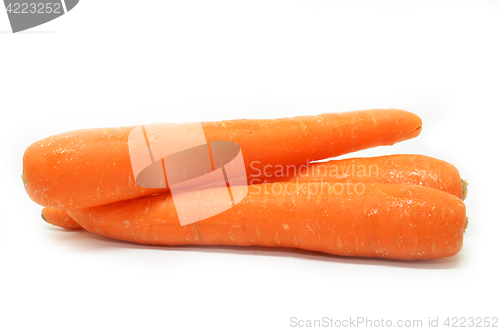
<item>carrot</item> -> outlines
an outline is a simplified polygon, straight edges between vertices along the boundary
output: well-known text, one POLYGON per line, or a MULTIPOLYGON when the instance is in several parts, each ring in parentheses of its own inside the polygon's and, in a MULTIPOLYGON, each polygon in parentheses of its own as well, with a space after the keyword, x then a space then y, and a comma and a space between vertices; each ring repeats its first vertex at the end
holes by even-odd
MULTIPOLYGON (((466 221, 465 206, 459 198, 445 192, 427 187, 396 184, 364 183, 353 184, 349 183, 269 183, 250 186, 248 195, 237 205, 217 215, 186 226, 180 226, 173 200, 170 193, 88 208, 68 210, 69 215, 88 231, 117 239, 144 244, 163 245, 224 245, 247 246, 288 247, 345 256, 374 257, 407 260, 432 259, 455 255, 461 249, 466 221)), ((203 196, 216 196, 223 187, 200 191, 203 196)), ((213 198, 200 208, 210 208, 210 203, 214 203, 213 198)), ((193 199, 193 208, 201 207, 193 199)))
MULTIPOLYGON (((296 182, 300 183, 315 182, 349 182, 353 183, 368 182, 389 183, 419 185, 430 187, 452 194, 464 200, 467 192, 467 182, 461 179, 458 171, 454 166, 447 162, 434 158, 422 155, 402 154, 404 155, 391 155, 367 158, 354 158, 315 163, 310 164, 306 167, 293 168, 288 170, 278 167, 272 171, 269 171, 265 174, 273 177, 266 178, 265 182, 296 182)), ((71 228, 81 228, 78 224, 72 220, 64 210, 53 210, 51 214, 71 220, 71 228)), ((67 228, 66 223, 59 224, 58 220, 52 221, 50 214, 45 220, 49 223, 67 228)), ((44 208, 45 213, 52 209, 44 208)), ((251 178, 250 183, 256 184, 251 178)))
POLYGON ((42 209, 42 219, 48 223, 52 225, 72 230, 81 229, 83 228, 76 222, 67 214, 66 210, 62 210, 53 208, 46 208, 48 207, 42 209))
MULTIPOLYGON (((419 117, 409 112, 393 109, 381 109, 341 113, 336 113, 271 120, 238 120, 201 123, 206 141, 230 141, 239 144, 244 160, 247 176, 254 176, 263 170, 266 166, 291 165, 299 166, 309 161, 322 159, 381 145, 391 145, 397 142, 415 137, 421 132, 421 121, 419 117)), ((33 201, 44 206, 63 209, 68 209, 95 206, 169 191, 168 187, 164 189, 152 189, 141 187, 134 180, 129 153, 128 136, 134 127, 117 128, 81 130, 64 133, 41 140, 28 147, 23 158, 23 180, 26 191, 33 201)))
MULTIPOLYGON (((279 167, 265 173, 271 177, 265 179, 261 183, 290 182, 304 183, 311 182, 347 182, 354 183, 371 182, 401 184, 419 185, 437 189, 454 195, 464 200, 467 193, 467 182, 461 179, 458 170, 450 163, 434 158, 422 155, 402 154, 404 155, 390 155, 378 157, 362 158, 353 158, 324 162, 312 163, 303 167, 288 169, 279 167)), ((250 183, 254 184, 261 181, 250 178, 250 183)))
MULTIPOLYGON (((266 182, 286 181, 309 182, 350 182, 354 183, 365 182, 392 183, 418 185, 434 188, 454 195, 463 200, 465 199, 467 191, 467 182, 461 179, 458 170, 451 164, 442 160, 422 155, 402 154, 404 155, 390 155, 378 157, 362 158, 353 158, 314 163, 303 167, 287 169, 282 167, 277 167, 267 172, 266 182)), ((257 184, 265 182, 258 179, 250 179, 250 184, 257 184)))
MULTIPOLYGON (((280 165, 266 168, 266 172, 259 176, 249 178, 249 184, 258 184, 280 182, 349 182, 353 183, 364 182, 393 183, 402 184, 419 185, 437 189, 454 195, 464 200, 467 194, 467 181, 461 179, 458 170, 451 164, 442 160, 422 155, 402 154, 400 155, 390 155, 378 157, 343 159, 312 163, 298 167, 285 167, 280 165)), ((212 188, 214 184, 208 184, 197 189, 212 188)))

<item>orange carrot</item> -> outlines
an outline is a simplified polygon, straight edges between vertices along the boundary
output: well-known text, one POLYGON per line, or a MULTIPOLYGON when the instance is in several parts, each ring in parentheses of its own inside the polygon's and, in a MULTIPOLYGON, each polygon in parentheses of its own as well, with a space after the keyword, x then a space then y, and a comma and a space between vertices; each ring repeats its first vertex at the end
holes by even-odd
MULTIPOLYGON (((301 167, 288 169, 279 166, 274 169, 268 169, 267 175, 273 177, 266 178, 266 182, 286 181, 309 182, 349 182, 353 183, 364 182, 392 183, 418 185, 434 188, 454 195, 463 200, 465 199, 467 191, 466 182, 461 179, 458 170, 450 163, 434 158, 422 155, 402 154, 404 155, 390 155, 378 157, 362 158, 353 158, 314 163, 301 167)), ((265 182, 258 179, 250 179, 250 184, 257 184, 265 182)))
POLYGON ((43 208, 42 213, 42 219, 49 223, 49 224, 71 230, 82 229, 82 227, 77 223, 67 214, 66 210, 62 210, 53 208, 43 208))
MULTIPOLYGON (((145 244, 164 245, 220 245, 289 247, 337 255, 412 260, 439 258, 455 255, 461 248, 466 221, 465 206, 459 198, 442 191, 426 187, 409 185, 370 183, 269 183, 250 186, 248 195, 240 203, 220 214, 186 226, 180 226, 175 207, 170 193, 155 196, 139 198, 96 207, 68 210, 69 215, 86 230, 116 239, 145 244)), ((209 196, 217 196, 219 187, 201 192, 209 196)))
MULTIPOLYGON (((247 175, 252 176, 263 170, 266 166, 291 165, 299 166, 309 161, 322 159, 381 145, 391 145, 400 141, 415 137, 421 132, 421 119, 412 113, 394 109, 371 110, 337 113, 272 120, 238 120, 201 123, 207 141, 231 141, 239 144, 244 159, 247 175)), ((26 191, 32 200, 41 205, 54 208, 67 209, 95 206, 168 191, 168 189, 147 189, 136 184, 133 174, 129 155, 128 136, 134 127, 83 130, 69 132, 46 138, 31 145, 25 152, 23 160, 23 180, 26 191)))
MULTIPOLYGON (((286 167, 281 165, 265 168, 266 172, 261 175, 249 178, 249 184, 258 184, 280 182, 348 182, 352 183, 365 182, 404 184, 425 186, 447 192, 464 200, 467 193, 467 182, 461 179, 458 170, 450 163, 434 158, 422 155, 404 154, 400 155, 390 155, 378 157, 341 159, 324 162, 317 162, 297 167, 286 167)), ((212 183, 197 188, 200 189, 213 187, 212 183)))
MULTIPOLYGON (((458 171, 454 166, 447 162, 434 158, 422 155, 402 154, 404 155, 390 155, 378 157, 362 158, 354 158, 313 163, 303 167, 287 169, 280 167, 270 170, 265 174, 273 177, 266 178, 262 183, 289 182, 305 183, 310 182, 348 182, 352 183, 371 182, 401 184, 419 185, 437 189, 454 195, 464 200, 467 193, 467 182, 461 179, 458 171)), ((255 184, 262 180, 250 178, 250 183, 255 184)))

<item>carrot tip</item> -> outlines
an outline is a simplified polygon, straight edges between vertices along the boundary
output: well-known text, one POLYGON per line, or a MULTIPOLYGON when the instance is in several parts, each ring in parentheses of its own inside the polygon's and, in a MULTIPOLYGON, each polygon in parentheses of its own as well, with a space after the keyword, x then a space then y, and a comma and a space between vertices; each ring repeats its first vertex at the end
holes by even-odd
POLYGON ((462 180, 462 200, 465 200, 467 196, 468 190, 467 188, 468 184, 467 180, 463 180, 462 178, 461 182, 462 180))
POLYGON ((48 223, 44 216, 43 212, 43 208, 41 212, 41 217, 44 221, 48 223))
POLYGON ((469 224, 469 218, 467 217, 466 216, 464 228, 464 233, 465 233, 467 228, 469 224))
POLYGON ((418 136, 421 133, 422 129, 422 125, 421 125, 415 129, 412 133, 414 137, 418 136))

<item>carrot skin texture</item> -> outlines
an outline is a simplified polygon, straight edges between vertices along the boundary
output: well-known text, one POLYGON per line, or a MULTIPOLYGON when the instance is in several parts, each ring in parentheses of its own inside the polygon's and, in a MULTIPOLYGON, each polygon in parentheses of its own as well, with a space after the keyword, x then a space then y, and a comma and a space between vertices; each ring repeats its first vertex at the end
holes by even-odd
POLYGON ((210 218, 185 226, 180 226, 170 193, 156 196, 140 198, 97 207, 68 210, 69 215, 86 230, 112 238, 144 244, 161 245, 224 245, 247 246, 288 247, 344 256, 373 257, 404 260, 420 260, 446 257, 456 255, 462 247, 466 216, 464 203, 455 196, 435 189, 419 186, 394 184, 364 183, 364 194, 347 194, 354 191, 356 184, 338 183, 334 186, 323 183, 315 187, 304 184, 284 183, 251 185, 249 193, 245 199, 234 207, 210 218), (273 184, 275 193, 279 188, 286 189, 287 194, 273 194, 273 184))
POLYGON ((42 219, 48 223, 52 225, 60 227, 71 230, 78 230, 83 228, 69 216, 66 210, 62 210, 53 208, 49 208, 45 207, 42 211, 42 219))
MULTIPOLYGON (((467 191, 467 182, 461 179, 458 169, 448 162, 428 156, 409 154, 400 154, 376 157, 352 158, 313 163, 289 169, 282 167, 269 168, 264 177, 248 177, 249 184, 259 184, 281 182, 295 182, 299 183, 316 182, 335 182, 358 183, 369 182, 417 185, 433 188, 452 194, 463 200, 465 199, 467 191)), ((200 189, 212 188, 213 184, 196 187, 200 189)))
MULTIPOLYGON (((271 183, 280 181, 304 183, 311 182, 342 182, 359 183, 370 182, 400 184, 419 185, 437 189, 454 195, 463 200, 465 196, 464 184, 457 169, 450 163, 434 158, 422 155, 402 154, 367 158, 352 158, 311 164, 303 171, 294 176, 290 173, 287 177, 285 172, 282 176, 272 177, 265 181, 271 183)), ((81 228, 78 224, 71 219, 64 210, 45 208, 44 212, 46 215, 45 219, 48 223, 66 228, 81 228), (62 222, 57 219, 69 219, 72 226, 67 226, 68 221, 62 222)))
MULTIPOLYGON (((347 182, 356 183, 371 182, 401 184, 419 185, 437 189, 454 195, 463 200, 465 196, 464 184, 457 169, 449 163, 438 159, 422 155, 403 154, 366 158, 352 158, 311 164, 303 171, 293 176, 293 172, 287 173, 267 179, 267 182, 297 182, 301 183, 314 182, 347 182)), ((65 228, 76 229, 81 227, 63 210, 44 208, 44 218, 48 223, 65 228)))
MULTIPOLYGON (((356 111, 270 120, 237 120, 218 122, 206 122, 202 125, 207 141, 227 140, 238 143, 242 151, 248 176, 262 176, 262 170, 268 165, 298 165, 305 164, 309 161, 322 159, 382 145, 391 145, 400 141, 416 137, 420 133, 422 123, 417 115, 402 110, 392 109, 379 109, 375 110, 356 111)), ((23 159, 23 178, 25 189, 32 200, 43 206, 64 209, 70 209, 95 206, 169 191, 166 189, 149 189, 138 186, 135 182, 129 157, 128 144, 128 135, 134 127, 96 129, 73 131, 52 136, 32 144, 25 152, 23 159)))
POLYGON ((422 155, 404 154, 377 157, 361 158, 353 158, 317 163, 312 163, 303 171, 295 173, 291 172, 285 173, 283 177, 271 177, 268 182, 283 181, 314 182, 349 182, 353 183, 368 182, 419 185, 437 189, 454 195, 463 200, 465 199, 463 183, 458 170, 452 164, 435 158, 422 155))

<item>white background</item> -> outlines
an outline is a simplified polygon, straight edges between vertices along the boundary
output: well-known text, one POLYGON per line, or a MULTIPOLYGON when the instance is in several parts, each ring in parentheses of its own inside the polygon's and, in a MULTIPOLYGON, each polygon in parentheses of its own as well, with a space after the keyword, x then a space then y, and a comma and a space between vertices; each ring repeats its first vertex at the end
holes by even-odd
POLYGON ((0 108, 2 117, 0 169, 4 179, 1 192, 0 225, 0 330, 291 330, 290 318, 307 319, 363 317, 374 319, 424 319, 439 317, 441 326, 446 317, 499 317, 499 238, 498 113, 500 109, 500 1, 328 1, 324 0, 206 1, 100 1, 82 0, 72 11, 60 18, 20 34, 11 34, 6 12, 0 9, 0 108), (360 157, 400 153, 418 153, 440 158, 454 164, 471 185, 466 202, 470 223, 461 253, 452 258, 422 262, 405 262, 334 257, 326 255, 283 250, 243 248, 147 247, 110 240, 90 233, 65 231, 47 224, 40 218, 41 207, 30 201, 20 180, 23 152, 31 143, 53 134, 80 128, 121 126, 158 122, 199 121, 238 118, 271 118, 384 107, 401 108, 415 113, 423 119, 423 131, 418 138, 389 147, 381 147, 352 154, 360 157))

